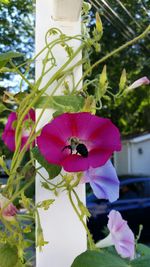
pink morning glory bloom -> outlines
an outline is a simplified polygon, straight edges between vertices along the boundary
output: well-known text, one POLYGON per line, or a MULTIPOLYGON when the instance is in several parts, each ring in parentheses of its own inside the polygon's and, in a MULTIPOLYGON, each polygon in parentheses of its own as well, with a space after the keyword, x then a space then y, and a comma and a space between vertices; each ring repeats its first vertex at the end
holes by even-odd
POLYGON ((113 210, 109 213, 108 218, 109 218, 108 225, 107 225, 110 232, 108 236, 104 239, 99 241, 96 245, 96 246, 100 248, 107 247, 113 245, 114 245, 118 253, 121 257, 126 258, 134 259, 135 255, 135 241, 133 232, 132 232, 127 223, 127 221, 123 220, 122 216, 121 215, 118 211, 113 210))
MULTIPOLYGON (((8 120, 5 126, 5 127, 4 131, 2 135, 2 139, 7 147, 12 151, 15 151, 15 125, 14 127, 15 122, 17 119, 17 113, 15 112, 11 112, 8 118, 8 120)), ((27 141, 29 135, 31 131, 31 126, 27 129, 23 129, 22 132, 21 149, 24 146, 27 141)), ((34 122, 35 120, 35 112, 32 108, 26 116, 25 115, 24 121, 31 120, 34 122)))
POLYGON ((97 168, 91 168, 91 167, 86 171, 83 173, 83 177, 82 181, 88 183, 90 183, 91 189, 92 187, 93 192, 97 198, 102 199, 107 199, 111 202, 112 202, 116 201, 119 197, 119 182, 116 171, 112 164, 110 160, 108 160, 105 165, 102 166, 97 168))
POLYGON ((75 172, 87 170, 91 167, 96 168, 96 167, 104 165, 110 157, 114 151, 119 151, 121 148, 120 135, 119 131, 113 123, 108 119, 102 118, 91 114, 86 112, 82 112, 80 113, 66 113, 62 114, 55 118, 49 123, 44 126, 42 130, 41 135, 37 138, 37 142, 40 152, 49 163, 56 164, 62 166, 66 171, 71 172, 75 172))
POLYGON ((0 212, 2 209, 2 216, 5 220, 9 221, 13 221, 15 220, 15 216, 17 213, 17 208, 11 203, 6 206, 8 202, 9 200, 1 194, 0 195, 0 212), (5 206, 7 207, 5 208, 4 208, 5 206))
POLYGON ((141 78, 132 83, 127 89, 127 90, 134 89, 143 85, 147 85, 150 84, 150 80, 145 76, 141 78))

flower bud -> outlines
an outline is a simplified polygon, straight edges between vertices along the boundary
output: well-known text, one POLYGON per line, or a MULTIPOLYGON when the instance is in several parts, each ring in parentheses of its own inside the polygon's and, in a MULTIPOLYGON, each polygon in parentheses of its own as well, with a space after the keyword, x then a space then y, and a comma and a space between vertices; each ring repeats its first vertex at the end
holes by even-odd
POLYGON ((4 219, 8 221, 13 221, 15 220, 15 216, 17 213, 17 208, 11 203, 10 202, 7 206, 7 204, 9 201, 9 199, 8 199, 1 194, 0 195, 0 211, 3 213, 1 214, 4 219))
POLYGON ((147 85, 150 84, 150 80, 145 76, 141 78, 132 83, 125 91, 128 92, 133 89, 134 89, 143 85, 147 85))

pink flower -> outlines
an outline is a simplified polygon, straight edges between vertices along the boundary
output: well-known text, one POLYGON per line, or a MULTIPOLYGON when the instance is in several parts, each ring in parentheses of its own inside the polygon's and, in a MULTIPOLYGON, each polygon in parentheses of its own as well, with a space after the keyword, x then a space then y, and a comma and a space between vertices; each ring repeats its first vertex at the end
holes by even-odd
POLYGON ((12 203, 8 204, 8 207, 7 204, 9 200, 1 194, 0 195, 0 210, 2 211, 2 215, 4 219, 8 221, 12 221, 15 220, 15 215, 17 214, 17 210, 15 206, 12 203), (6 208, 3 207, 7 206, 6 207, 6 208))
POLYGON ((110 234, 104 239, 99 241, 96 245, 96 246, 100 248, 109 246, 114 245, 119 255, 120 254, 123 258, 127 258, 134 259, 135 253, 135 244, 134 235, 127 223, 127 221, 123 220, 121 214, 117 211, 113 210, 109 213, 108 218, 109 218, 108 225, 107 225, 110 232, 110 234))
POLYGON ((104 165, 111 155, 115 150, 117 151, 121 149, 120 137, 119 130, 113 124, 109 119, 101 118, 86 112, 82 112, 80 113, 65 113, 55 118, 49 123, 43 127, 41 134, 37 139, 38 146, 41 153, 48 162, 62 166, 66 171, 71 172, 75 172, 87 170, 91 167, 96 168, 96 167, 104 165))
MULTIPOLYGON (((9 116, 4 131, 2 135, 2 139, 7 147, 12 151, 15 151, 15 124, 14 126, 16 119, 17 121, 17 113, 15 112, 11 112, 9 116)), ((31 130, 31 127, 30 122, 28 126, 25 130, 25 128, 23 128, 22 132, 21 149, 24 146, 27 141, 29 135, 31 130)), ((25 115, 24 121, 35 121, 35 112, 32 108, 26 116, 25 115)))
POLYGON ((127 90, 134 89, 143 85, 145 85, 150 84, 150 80, 145 76, 137 80, 128 87, 127 90))
POLYGON ((116 201, 119 197, 119 182, 116 171, 112 164, 110 160, 108 160, 105 165, 102 166, 97 168, 91 168, 83 173, 83 177, 82 181, 87 183, 88 182, 89 182, 93 190, 93 191, 97 198, 102 199, 107 199, 111 202, 116 201))

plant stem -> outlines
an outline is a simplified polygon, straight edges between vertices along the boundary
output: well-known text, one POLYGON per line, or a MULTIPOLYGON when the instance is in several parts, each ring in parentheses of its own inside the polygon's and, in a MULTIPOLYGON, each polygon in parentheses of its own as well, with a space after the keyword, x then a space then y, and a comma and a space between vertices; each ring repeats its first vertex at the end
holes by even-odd
POLYGON ((83 76, 81 78, 76 85, 75 89, 73 90, 76 90, 81 82, 94 68, 103 62, 104 62, 111 57, 123 50, 129 46, 130 46, 135 43, 141 39, 142 39, 149 33, 150 29, 150 24, 145 30, 143 33, 131 40, 127 42, 118 48, 113 51, 109 53, 105 56, 96 62, 86 71, 85 72, 83 76))
POLYGON ((79 219, 82 223, 82 224, 84 227, 86 231, 88 238, 90 250, 95 250, 95 245, 93 239, 89 230, 83 218, 80 214, 75 204, 74 203, 72 196, 72 192, 73 192, 76 198, 77 202, 79 202, 80 201, 78 196, 75 191, 76 190, 70 190, 69 188, 68 193, 69 199, 72 206, 79 219))

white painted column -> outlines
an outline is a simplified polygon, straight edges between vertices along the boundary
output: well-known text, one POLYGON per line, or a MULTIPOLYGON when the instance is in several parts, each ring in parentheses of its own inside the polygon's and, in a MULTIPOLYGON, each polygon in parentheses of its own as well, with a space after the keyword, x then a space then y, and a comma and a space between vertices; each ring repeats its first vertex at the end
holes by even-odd
MULTIPOLYGON (((41 222, 43 229, 45 240, 50 243, 44 247, 41 253, 37 248, 37 260, 36 267, 70 267, 75 257, 86 250, 87 243, 85 230, 76 215, 68 199, 66 192, 63 192, 57 197, 55 202, 48 211, 40 211, 41 222)), ((80 7, 82 0, 36 0, 36 54, 44 47, 44 40, 45 34, 49 28, 56 27, 60 29, 65 33, 69 35, 79 34, 81 29, 80 28, 81 24, 79 18, 77 21, 79 10, 76 10, 80 7), (70 9, 72 5, 69 4, 75 4, 76 9, 70 9), (56 5, 53 7, 54 1, 56 5), (66 2, 66 9, 64 6, 66 2), (58 17, 57 14, 57 8, 58 10, 58 17), (63 9, 61 6, 63 3, 63 9)), ((39 175, 36 178, 36 202, 38 202, 47 199, 54 198, 54 195, 49 191, 42 188, 39 175)), ((66 54, 59 47, 55 49, 55 54, 59 62, 59 63, 55 70, 65 62, 66 58, 66 54)), ((46 124, 52 116, 52 110, 46 110, 39 124, 40 127, 46 124)), ((81 200, 85 203, 85 185, 81 185, 76 189, 81 200)), ((42 56, 36 61, 36 78, 37 80, 41 72, 42 64, 42 56)), ((76 69, 75 78, 76 82, 79 80, 82 74, 82 67, 76 69)), ((71 44, 76 49, 79 45, 78 41, 71 44)), ((47 173, 43 168, 42 173, 46 178, 47 173)), ((44 81, 45 82, 51 77, 47 76, 44 81)), ((80 54, 75 60, 79 60, 81 56, 80 54)), ((41 111, 37 110, 37 115, 41 111)))

